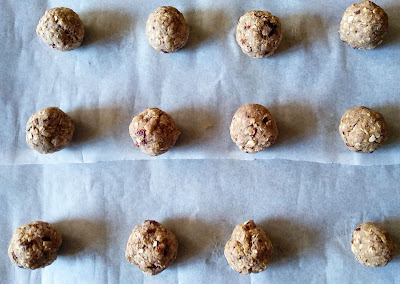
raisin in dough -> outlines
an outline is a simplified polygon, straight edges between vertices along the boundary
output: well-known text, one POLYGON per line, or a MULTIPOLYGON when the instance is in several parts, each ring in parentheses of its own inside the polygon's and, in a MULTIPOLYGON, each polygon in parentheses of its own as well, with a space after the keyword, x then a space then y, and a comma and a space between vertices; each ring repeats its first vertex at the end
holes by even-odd
POLYGON ((365 222, 358 226, 353 233, 351 243, 351 249, 355 256, 358 261, 362 264, 366 266, 376 267, 385 266, 389 261, 393 259, 396 253, 396 247, 394 243, 388 233, 384 228, 377 224, 370 222, 365 222))
POLYGON ((385 121, 382 115, 375 111, 362 106, 357 106, 346 111, 342 117, 339 127, 340 134, 347 147, 352 151, 368 153, 375 151, 378 148, 387 140, 387 129, 385 121))
POLYGON ((340 26, 340 31, 339 31, 341 40, 354 48, 367 50, 375 48, 382 43, 384 37, 387 33, 388 29, 388 16, 382 8, 370 1, 361 1, 363 2, 356 3, 348 7, 343 14, 340 26))
POLYGON ((154 156, 162 154, 166 152, 177 143, 176 142, 180 133, 172 117, 163 111, 157 108, 147 108, 138 115, 134 117, 129 127, 129 132, 136 146, 140 148, 143 152, 149 155, 154 156))
POLYGON ((239 20, 236 31, 236 41, 244 53, 254 58, 263 58, 272 55, 279 45, 281 41, 282 37, 281 23, 279 18, 266 11, 258 11, 250 11, 244 14, 239 20))
POLYGON ((255 224, 253 220, 248 220, 247 222, 237 225, 233 231, 231 238, 226 244, 224 252, 226 258, 230 266, 236 271, 241 274, 257 273, 267 269, 273 252, 273 247, 269 238, 263 230, 255 224))
POLYGON ((234 141, 241 150, 247 153, 251 153, 258 152, 274 144, 278 135, 277 123, 270 113, 264 106, 257 104, 247 104, 240 107, 233 116, 230 128, 231 139, 234 141))
POLYGON ((139 226, 135 226, 129 238, 126 248, 126 259, 131 263, 138 266, 146 275, 155 275, 161 272, 169 266, 176 259, 178 248, 178 243, 174 234, 167 228, 161 224, 153 220, 146 220, 139 226))
POLYGON ((164 53, 171 53, 183 47, 187 43, 189 35, 189 28, 186 23, 183 15, 176 8, 169 6, 161 6, 149 15, 146 25, 146 34, 149 41, 153 48, 164 53))
POLYGON ((26 141, 31 148, 43 154, 53 153, 62 149, 69 145, 72 140, 74 131, 75 130, 73 121, 70 117, 57 107, 49 107, 41 110, 30 117, 26 125, 26 141))
POLYGON ((16 229, 13 234, 8 250, 8 254, 13 264, 22 268, 29 269, 35 269, 44 267, 51 264, 57 257, 57 253, 62 241, 61 235, 54 226, 48 223, 40 221, 35 221, 26 224, 16 229))

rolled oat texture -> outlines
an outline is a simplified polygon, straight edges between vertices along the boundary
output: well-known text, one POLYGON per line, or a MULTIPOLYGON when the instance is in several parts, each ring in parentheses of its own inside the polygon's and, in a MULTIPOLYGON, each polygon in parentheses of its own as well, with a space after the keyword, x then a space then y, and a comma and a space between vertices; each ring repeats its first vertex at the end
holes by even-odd
POLYGON ((237 225, 234 229, 230 240, 226 244, 224 252, 226 258, 230 266, 236 271, 241 274, 258 273, 267 269, 273 253, 273 247, 271 241, 262 228, 256 225, 253 220, 249 220, 244 223, 237 225))
POLYGON ((354 254, 356 259, 362 264, 366 266, 375 267, 379 267, 384 266, 393 259, 396 253, 396 246, 392 240, 388 232, 381 226, 375 223, 369 222, 365 222, 358 226, 353 233, 351 243, 351 249, 354 254))
POLYGON ((172 53, 186 45, 189 37, 189 29, 182 13, 175 8, 170 6, 161 6, 149 15, 146 25, 146 35, 152 47, 157 50, 166 53, 172 53))
POLYGON ((47 10, 37 26, 36 33, 41 37, 43 41, 51 47, 57 50, 64 51, 72 50, 80 46, 83 40, 85 33, 84 26, 79 16, 71 9, 63 7, 58 7, 47 10))
POLYGON ((153 220, 146 220, 140 225, 134 227, 128 241, 126 248, 126 259, 131 263, 138 266, 146 275, 154 275, 158 274, 171 265, 177 256, 178 246, 178 242, 174 234, 167 228, 163 225, 153 220))
POLYGON ((60 109, 56 107, 49 107, 41 110, 30 117, 26 125, 26 141, 31 148, 43 154, 53 153, 62 149, 68 146, 72 140, 75 128, 72 119, 60 109))
POLYGON ((277 123, 270 113, 264 106, 257 104, 247 104, 240 107, 233 116, 230 128, 230 134, 232 139, 241 150, 247 153, 253 153, 258 152, 274 144, 277 139, 278 133, 277 123))
POLYGON ((261 11, 253 10, 255 11, 250 11, 241 16, 237 25, 236 34, 236 41, 244 53, 254 58, 264 58, 272 55, 278 47, 281 41, 282 37, 281 23, 279 18, 266 11, 261 11))
POLYGON ((347 8, 344 13, 341 20, 339 33, 342 41, 354 48, 367 50, 375 48, 382 43, 384 38, 388 31, 388 16, 382 8, 370 1, 361 1, 363 2, 355 3, 347 8))
POLYGON ((347 147, 351 150, 356 152, 371 153, 380 147, 387 139, 387 127, 383 116, 379 113, 363 106, 357 106, 346 111, 342 117, 339 127, 340 134, 347 147))
POLYGON ((33 269, 42 268, 52 263, 57 257, 57 253, 62 241, 61 235, 54 226, 48 223, 40 221, 35 221, 26 224, 16 229, 13 234, 8 250, 8 254, 12 263, 19 267, 27 269, 33 269))
POLYGON ((145 153, 152 156, 160 155, 166 152, 175 145, 176 142, 180 133, 172 117, 163 111, 157 108, 147 108, 138 115, 134 117, 129 127, 129 133, 135 144, 135 146, 140 148, 145 153))

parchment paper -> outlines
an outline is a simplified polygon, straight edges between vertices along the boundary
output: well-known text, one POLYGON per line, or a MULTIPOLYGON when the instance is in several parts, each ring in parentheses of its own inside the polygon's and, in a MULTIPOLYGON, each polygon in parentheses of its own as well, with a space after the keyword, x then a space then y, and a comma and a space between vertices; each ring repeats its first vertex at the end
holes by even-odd
POLYGON ((284 159, 315 162, 369 165, 399 164, 400 160, 400 106, 398 102, 400 83, 400 23, 399 18, 400 6, 397 0, 375 1, 387 11, 390 21, 390 31, 382 46, 374 50, 364 51, 354 50, 341 42, 338 35, 338 28, 343 11, 353 1, 228 1, 92 1, 21 1, 1 0, 0 22, 2 27, 0 51, 2 58, 0 62, 1 79, 0 90, 1 109, 0 146, 0 164, 89 163, 103 161, 155 159, 142 153, 135 147, 128 133, 128 126, 132 118, 147 107, 159 107, 173 116, 182 132, 175 148, 156 159, 284 159), (249 102, 264 104, 277 119, 280 134, 276 145, 255 155, 242 153, 231 140, 228 129, 232 116, 238 107, 249 102), (372 155, 353 153, 346 148, 339 135, 338 126, 341 116, 347 109, 361 104, 383 113, 389 126, 390 140, 372 155), (63 151, 50 155, 41 155, 30 149, 25 142, 25 125, 30 115, 47 106, 58 106, 72 117, 77 125, 73 144, 63 151), (283 40, 274 56, 261 60, 253 59, 242 53, 235 41, 234 35, 237 22, 241 15, 252 9, 268 10, 281 18, 283 29, 283 40), (86 27, 86 37, 81 47, 71 52, 58 52, 45 45, 35 33, 36 25, 46 9, 57 6, 68 6, 79 14, 86 27), (190 38, 186 47, 173 54, 165 54, 155 51, 149 44, 145 35, 145 24, 149 13, 161 5, 174 5, 183 13, 190 27, 190 38))

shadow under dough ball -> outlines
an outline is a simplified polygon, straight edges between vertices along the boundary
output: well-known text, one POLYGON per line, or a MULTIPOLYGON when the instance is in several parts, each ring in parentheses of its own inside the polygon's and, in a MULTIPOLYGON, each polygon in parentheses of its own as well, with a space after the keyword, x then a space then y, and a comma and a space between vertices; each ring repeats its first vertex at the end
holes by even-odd
POLYGON ((254 58, 264 58, 273 54, 281 42, 282 36, 281 23, 279 18, 266 11, 250 11, 241 16, 237 25, 236 34, 236 41, 244 53, 254 58))
POLYGON ((189 37, 189 29, 182 13, 175 8, 170 6, 161 6, 149 15, 146 25, 146 35, 153 48, 164 53, 172 53, 186 45, 189 37))
POLYGON ((83 40, 85 33, 84 26, 78 15, 71 9, 63 7, 57 7, 45 11, 44 16, 40 20, 36 30, 36 32, 46 44, 55 49, 62 51, 67 51, 72 50, 80 46, 83 40))
POLYGON ((180 133, 172 117, 163 111, 157 108, 147 108, 138 115, 134 117, 129 127, 129 132, 131 137, 134 142, 136 147, 140 147, 143 152, 149 155, 154 156, 162 154, 166 152, 175 145, 176 142, 180 133))
POLYGON ((231 238, 226 244, 224 252, 226 258, 230 266, 236 271, 241 274, 258 273, 267 269, 273 252, 273 247, 269 238, 261 227, 256 226, 253 220, 248 220, 247 222, 237 225, 233 231, 231 238))
POLYGON ((145 220, 142 225, 136 226, 133 229, 126 246, 126 251, 125 255, 127 260, 131 263, 138 266, 146 275, 154 275, 158 274, 171 265, 177 256, 178 246, 178 242, 174 234, 167 228, 163 225, 153 220, 145 220))
POLYGON ((365 222, 358 226, 353 233, 351 243, 351 249, 355 256, 357 260, 362 264, 366 266, 375 267, 379 267, 384 266, 393 259, 396 253, 396 247, 389 234, 384 228, 377 224, 370 222, 365 222))
POLYGON ((340 134, 347 147, 351 150, 356 152, 371 153, 380 147, 387 139, 387 127, 383 116, 379 113, 363 106, 357 106, 347 110, 342 117, 339 127, 340 134))
POLYGON ((41 110, 30 117, 26 125, 26 141, 31 148, 43 154, 53 153, 62 149, 68 146, 72 140, 74 131, 75 130, 73 121, 70 117, 57 107, 49 107, 41 110))
POLYGON ((270 113, 264 106, 257 104, 247 104, 240 107, 233 116, 230 128, 230 134, 232 139, 241 150, 247 153, 253 153, 258 152, 274 144, 277 139, 278 133, 277 123, 270 113))
POLYGON ((40 221, 35 221, 26 224, 16 229, 13 234, 8 250, 8 254, 12 263, 19 267, 27 269, 35 269, 44 267, 51 264, 57 257, 57 253, 62 241, 61 235, 54 226, 48 223, 40 221))
POLYGON ((339 31, 341 40, 347 44, 354 48, 367 50, 375 48, 382 43, 384 37, 387 33, 388 29, 388 16, 382 8, 370 1, 361 1, 363 2, 356 3, 348 7, 343 14, 339 31))

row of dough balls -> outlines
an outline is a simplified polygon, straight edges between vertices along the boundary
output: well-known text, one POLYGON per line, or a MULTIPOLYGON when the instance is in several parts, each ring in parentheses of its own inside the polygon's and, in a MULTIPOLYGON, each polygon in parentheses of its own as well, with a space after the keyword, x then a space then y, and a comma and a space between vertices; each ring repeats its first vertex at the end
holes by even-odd
MULTIPOLYGON (((165 226, 154 220, 145 220, 142 224, 134 227, 126 245, 125 257, 131 263, 139 267, 146 275, 156 275, 172 264, 178 253, 178 242, 176 236, 165 226)), ((57 253, 62 241, 61 233, 51 224, 40 221, 34 221, 17 228, 14 232, 8 250, 8 254, 12 263, 19 267, 27 269, 35 269, 44 267, 51 264, 57 257, 57 253)), ((241 274, 258 273, 267 269, 273 254, 273 246, 269 238, 262 228, 256 225, 253 220, 249 220, 236 226, 229 241, 226 243, 224 253, 228 263, 234 270, 241 274)), ((371 222, 364 222, 353 231, 351 242, 351 249, 358 261, 365 266, 377 267, 384 266, 395 257, 397 249, 395 244, 386 230, 379 225, 371 222)))
MULTIPOLYGON (((349 6, 343 14, 339 31, 341 40, 354 48, 361 49, 371 49, 381 44, 388 29, 388 16, 382 8, 370 1, 363 1, 349 6)), ((246 13, 240 17, 236 31, 236 41, 244 53, 254 58, 263 58, 272 55, 279 45, 282 38, 282 32, 280 19, 269 12, 254 10, 246 13)), ((78 15, 73 10, 63 7, 48 9, 40 20, 36 31, 46 44, 57 50, 71 50, 81 46, 85 33, 84 26, 78 15)), ((189 37, 189 28, 181 12, 170 6, 161 6, 149 15, 146 25, 146 35, 153 48, 164 53, 171 53, 185 46, 189 37)))
MULTIPOLYGON (((261 151, 275 143, 278 137, 278 130, 276 121, 264 106, 257 104, 245 104, 238 109, 232 119, 230 126, 230 134, 232 139, 241 150, 247 153, 253 153, 261 151)), ((152 156, 156 156, 164 153, 174 146, 181 132, 171 116, 158 108, 148 108, 133 118, 129 126, 129 133, 136 147, 138 147, 145 153, 152 156)), ((75 128, 72 119, 65 113, 57 107, 49 107, 41 110, 30 117, 26 125, 26 141, 31 148, 43 154, 53 153, 62 149, 69 145, 73 138, 75 128)), ((346 111, 341 119, 339 127, 340 134, 347 147, 353 151, 367 153, 374 152, 387 138, 387 128, 383 116, 379 113, 363 106, 357 106, 346 111)))

